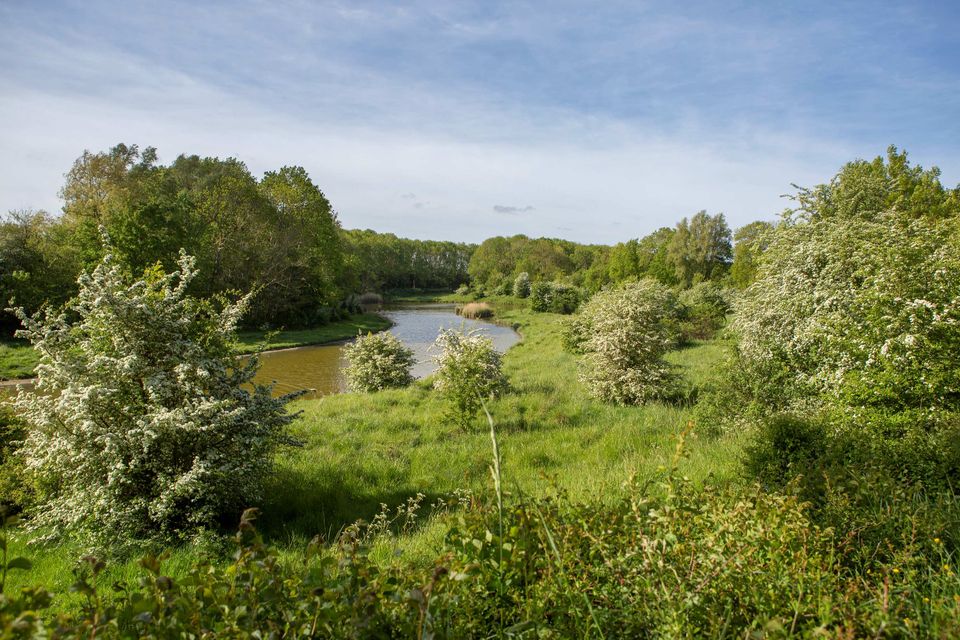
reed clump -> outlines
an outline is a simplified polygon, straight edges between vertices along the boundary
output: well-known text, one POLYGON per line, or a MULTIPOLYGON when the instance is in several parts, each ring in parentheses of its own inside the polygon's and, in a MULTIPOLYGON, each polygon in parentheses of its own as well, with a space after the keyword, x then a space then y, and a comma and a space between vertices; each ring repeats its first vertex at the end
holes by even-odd
POLYGON ((491 318, 495 315, 493 309, 488 303, 478 302, 468 303, 457 309, 458 315, 468 319, 486 319, 491 318))

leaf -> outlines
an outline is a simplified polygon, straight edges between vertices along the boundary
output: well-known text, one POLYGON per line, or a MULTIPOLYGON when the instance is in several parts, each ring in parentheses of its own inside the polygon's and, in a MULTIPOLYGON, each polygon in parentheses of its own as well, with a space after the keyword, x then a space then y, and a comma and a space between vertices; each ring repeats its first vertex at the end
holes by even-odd
POLYGON ((8 570, 12 569, 29 570, 32 568, 32 564, 27 558, 21 557, 17 557, 10 560, 7 564, 7 568, 8 570))

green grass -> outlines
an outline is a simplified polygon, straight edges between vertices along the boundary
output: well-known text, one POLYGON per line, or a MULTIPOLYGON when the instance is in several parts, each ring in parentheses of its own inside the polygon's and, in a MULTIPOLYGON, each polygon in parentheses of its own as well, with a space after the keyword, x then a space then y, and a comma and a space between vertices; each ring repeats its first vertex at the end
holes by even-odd
MULTIPOLYGON (((489 480, 490 444, 488 428, 478 416, 473 429, 465 431, 444 421, 444 405, 425 380, 411 388, 370 394, 343 394, 297 404, 303 415, 293 427, 293 435, 305 444, 284 454, 264 511, 263 526, 266 535, 283 544, 301 544, 318 532, 331 539, 341 527, 360 518, 371 519, 382 502, 392 507, 421 491, 430 502, 457 489, 480 490, 489 480)), ((615 497, 621 484, 632 474, 647 475, 668 462, 674 451, 675 437, 689 421, 689 407, 655 403, 642 407, 615 407, 591 400, 576 378, 576 357, 561 350, 558 316, 518 311, 498 315, 501 320, 518 324, 525 339, 507 353, 504 365, 512 386, 511 394, 490 404, 499 435, 507 488, 539 495, 558 487, 585 501, 615 497)), ((686 473, 697 480, 711 474, 725 478, 734 477, 741 443, 734 440, 692 440, 686 473)), ((705 342, 670 355, 693 387, 706 383, 712 366, 724 355, 725 345, 705 342)))
POLYGON ((252 331, 239 332, 238 337, 242 353, 252 353, 269 349, 276 349, 328 343, 355 338, 359 332, 378 332, 391 327, 391 322, 382 316, 372 313, 356 314, 348 319, 309 329, 283 330, 278 332, 252 331))
MULTIPOLYGON (((461 488, 480 493, 489 488, 490 430, 479 416, 467 431, 444 422, 444 406, 426 380, 406 389, 367 394, 344 394, 297 402, 293 408, 303 412, 290 431, 303 445, 279 453, 277 473, 268 486, 258 527, 288 562, 298 557, 309 539, 318 534, 331 541, 343 527, 359 519, 371 520, 385 503, 391 509, 422 492, 427 505, 461 488)), ((677 435, 688 425, 690 407, 656 403, 641 407, 615 407, 592 400, 576 378, 576 357, 561 350, 559 316, 519 310, 500 313, 498 319, 518 326, 524 340, 507 353, 504 363, 513 391, 491 404, 503 459, 505 490, 541 496, 562 489, 578 501, 599 502, 618 499, 622 484, 632 476, 647 477, 673 458, 677 435)), ((724 482, 736 479, 742 442, 735 438, 708 439, 689 437, 684 472, 696 482, 712 475, 724 482)), ((52 591, 64 593, 70 585, 70 567, 85 550, 79 542, 39 551, 23 548, 21 540, 13 551, 39 560, 28 581, 45 583, 52 591)), ((382 556, 385 561, 426 562, 435 552, 448 524, 440 517, 384 545, 382 556)), ((706 341, 670 355, 692 388, 706 384, 714 366, 727 352, 726 344, 706 341)), ((170 572, 182 571, 201 550, 185 548, 174 550, 170 572)), ((136 574, 135 560, 112 566, 102 579, 106 583, 136 574)), ((11 584, 23 584, 21 576, 13 576, 11 584)))
POLYGON ((5 340, 0 342, 0 380, 10 380, 28 378, 32 377, 39 357, 28 342, 20 340, 5 340))

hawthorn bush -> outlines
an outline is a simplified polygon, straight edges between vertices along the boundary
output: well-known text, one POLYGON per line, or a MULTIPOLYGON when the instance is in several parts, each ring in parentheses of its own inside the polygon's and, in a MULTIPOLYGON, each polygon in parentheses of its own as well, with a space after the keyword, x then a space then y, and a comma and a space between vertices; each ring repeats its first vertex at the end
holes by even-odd
POLYGON ((20 391, 13 404, 29 428, 23 449, 27 470, 36 480, 38 504, 30 512, 29 528, 47 538, 70 532, 82 533, 86 540, 118 550, 135 541, 179 539, 234 519, 243 509, 260 501, 262 481, 272 468, 275 449, 283 440, 283 429, 293 418, 284 408, 291 396, 272 398, 270 388, 253 384, 258 359, 237 360, 233 338, 237 322, 247 307, 249 296, 235 303, 197 299, 187 293, 196 272, 194 259, 181 253, 177 270, 167 274, 154 267, 137 280, 130 277, 109 249, 92 273, 80 276, 78 295, 59 310, 49 310, 32 317, 19 313, 24 327, 19 336, 30 340, 40 355, 36 393, 20 391))
POLYGON ((393 334, 387 331, 375 334, 360 335, 353 343, 345 345, 343 351, 348 363, 344 371, 351 389, 355 391, 372 392, 388 388, 397 388, 409 385, 414 380, 410 370, 416 362, 413 350, 408 348, 393 334))
POLYGON ((576 325, 568 329, 566 341, 571 348, 582 350, 580 377, 594 396, 605 401, 626 405, 639 404, 672 396, 676 391, 676 377, 663 355, 677 344, 677 299, 669 288, 651 279, 645 279, 616 289, 603 291, 595 295, 582 310, 576 325))
POLYGON ((475 332, 465 333, 451 329, 443 329, 433 345, 439 352, 434 361, 438 366, 435 376, 434 385, 448 403, 448 419, 467 428, 480 409, 483 399, 499 395, 507 389, 507 380, 502 371, 501 354, 497 352, 490 339, 475 332))

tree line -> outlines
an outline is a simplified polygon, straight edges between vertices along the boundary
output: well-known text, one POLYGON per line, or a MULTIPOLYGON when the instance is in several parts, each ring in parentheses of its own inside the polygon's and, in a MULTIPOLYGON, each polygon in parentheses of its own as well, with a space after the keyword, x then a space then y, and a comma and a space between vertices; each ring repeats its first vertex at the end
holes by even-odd
MULTIPOLYGON (((723 214, 710 215, 704 211, 643 237, 609 246, 526 236, 492 237, 479 244, 409 239, 370 230, 345 230, 330 202, 302 167, 286 166, 256 178, 241 160, 181 155, 168 165, 159 164, 155 148, 120 144, 105 152, 84 152, 71 166, 60 194, 64 203, 60 217, 37 211, 13 211, 0 224, 0 299, 33 312, 45 304, 59 305, 75 294, 77 275, 90 270, 102 257, 104 231, 118 255, 134 274, 156 265, 168 271, 174 267, 181 250, 197 258, 199 275, 191 285, 193 294, 204 297, 256 292, 243 321, 243 326, 309 326, 323 323, 346 309, 353 294, 402 290, 452 290, 468 282, 477 290, 509 292, 520 273, 527 273, 532 282, 561 282, 593 293, 609 285, 651 277, 671 287, 685 288, 704 280, 744 287, 754 278, 756 261, 771 223, 755 222, 732 234, 723 214)), ((9 335, 20 325, 13 313, 0 313, 0 332, 9 335)))
MULTIPOLYGON (((181 155, 169 165, 159 165, 155 149, 120 144, 103 153, 84 152, 72 165, 60 194, 64 202, 62 216, 33 211, 12 212, 0 225, 0 298, 32 312, 46 303, 58 305, 76 293, 76 278, 103 258, 103 232, 123 262, 136 274, 156 265, 168 271, 175 266, 181 250, 197 258, 199 276, 191 283, 192 293, 204 297, 256 292, 243 321, 245 326, 305 326, 323 323, 333 311, 346 306, 352 294, 398 288, 453 289, 468 279, 467 265, 474 246, 462 243, 411 240, 374 232, 344 230, 330 202, 302 167, 290 166, 267 172, 258 180, 240 160, 181 155)), ((0 327, 7 335, 19 325, 12 313, 0 317, 0 327)))

